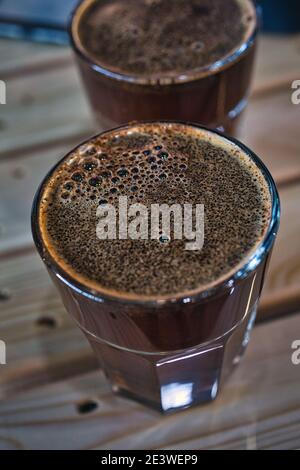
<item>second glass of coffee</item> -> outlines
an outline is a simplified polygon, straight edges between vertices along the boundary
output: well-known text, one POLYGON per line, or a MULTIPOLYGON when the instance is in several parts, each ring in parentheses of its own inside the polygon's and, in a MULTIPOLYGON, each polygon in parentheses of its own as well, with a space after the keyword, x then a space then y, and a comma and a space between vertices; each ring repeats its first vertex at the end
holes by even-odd
POLYGON ((134 120, 182 120, 195 122, 233 134, 237 133, 237 124, 247 102, 254 60, 257 29, 256 9, 252 0, 142 0, 83 0, 74 12, 70 28, 72 43, 85 87, 96 119, 103 130, 134 120))

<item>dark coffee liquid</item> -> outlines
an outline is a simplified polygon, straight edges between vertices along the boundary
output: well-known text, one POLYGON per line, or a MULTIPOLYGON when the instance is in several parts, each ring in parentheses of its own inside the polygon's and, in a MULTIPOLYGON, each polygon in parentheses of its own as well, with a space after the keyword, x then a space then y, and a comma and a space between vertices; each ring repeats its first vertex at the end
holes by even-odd
POLYGON ((40 215, 40 224, 44 240, 50 253, 65 270, 89 287, 143 295, 162 295, 179 293, 210 285, 237 268, 265 235, 270 218, 270 196, 268 186, 261 172, 249 157, 236 146, 223 138, 195 127, 176 124, 142 124, 107 133, 80 147, 62 161, 54 172, 42 196, 40 215), (128 204, 141 203, 150 208, 151 204, 205 204, 204 246, 201 251, 189 251, 185 249, 186 240, 165 240, 162 236, 155 240, 99 240, 96 235, 97 217, 96 212, 99 204, 112 203, 117 209, 120 196, 128 196, 128 204))
POLYGON ((101 135, 74 150, 62 160, 40 188, 33 212, 33 234, 38 248, 61 295, 66 308, 86 335, 115 391, 148 403, 164 411, 182 408, 214 399, 223 381, 241 358, 249 341, 249 335, 253 325, 271 248, 278 228, 278 213, 276 207, 276 191, 269 176, 242 149, 218 134, 195 127, 181 124, 154 123, 128 126, 101 135), (167 244, 160 240, 100 240, 96 237, 97 207, 107 201, 117 206, 119 196, 127 196, 131 202, 140 202, 148 207, 152 203, 203 203, 205 207, 205 234, 203 250, 197 252, 184 250, 184 241, 171 239, 167 244), (251 253, 255 261, 242 270, 251 253), (262 241, 263 249, 257 248, 262 241))
POLYGON ((238 48, 253 30, 255 22, 255 16, 252 4, 249 0, 196 0, 189 1, 183 0, 104 0, 92 4, 82 17, 79 29, 79 36, 83 47, 93 58, 96 62, 110 69, 124 73, 136 75, 176 75, 215 63, 238 48))

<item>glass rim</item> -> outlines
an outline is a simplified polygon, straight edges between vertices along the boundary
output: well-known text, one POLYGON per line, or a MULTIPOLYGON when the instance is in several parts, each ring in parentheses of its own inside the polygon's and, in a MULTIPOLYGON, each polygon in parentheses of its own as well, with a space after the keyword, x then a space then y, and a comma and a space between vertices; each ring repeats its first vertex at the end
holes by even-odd
POLYGON ((129 84, 149 86, 166 86, 175 85, 193 82, 218 73, 223 71, 240 60, 254 44, 258 31, 258 26, 259 20, 257 6, 254 0, 248 0, 253 6, 254 14, 255 14, 253 31, 249 35, 242 43, 233 49, 219 60, 207 65, 189 71, 183 72, 173 76, 155 74, 153 75, 143 76, 136 74, 125 73, 119 72, 100 63, 97 63, 84 47, 83 47, 78 30, 82 14, 97 0, 79 0, 79 2, 75 7, 70 17, 68 27, 68 31, 72 46, 77 55, 96 72, 109 79, 115 80, 129 84))
POLYGON ((33 239, 40 256, 48 268, 66 285, 80 294, 94 301, 102 303, 106 300, 110 301, 158 306, 173 303, 181 302, 185 304, 207 299, 227 289, 231 289, 236 282, 243 279, 255 271, 272 247, 279 228, 280 216, 280 200, 276 185, 271 174, 263 162, 253 151, 236 139, 217 130, 213 130, 199 124, 183 121, 153 120, 151 121, 140 121, 136 123, 123 125, 97 134, 89 138, 77 145, 60 159, 48 172, 37 189, 32 206, 31 217, 31 224, 33 239), (164 124, 168 125, 177 124, 196 128, 216 135, 235 145, 252 160, 261 172, 269 188, 271 200, 271 212, 268 227, 262 240, 248 252, 240 262, 228 272, 211 283, 194 289, 162 295, 144 295, 106 289, 99 283, 99 288, 95 289, 89 286, 65 271, 46 248, 39 226, 39 212, 41 196, 51 177, 60 164, 66 159, 79 147, 102 135, 143 124, 164 124))

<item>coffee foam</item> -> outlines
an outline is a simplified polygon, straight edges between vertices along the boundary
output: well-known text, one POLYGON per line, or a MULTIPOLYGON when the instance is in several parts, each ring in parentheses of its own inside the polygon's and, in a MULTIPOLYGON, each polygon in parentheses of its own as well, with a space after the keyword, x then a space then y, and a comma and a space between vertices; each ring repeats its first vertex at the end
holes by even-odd
POLYGON ((251 0, 227 0, 225 9, 223 0, 195 0, 188 2, 184 0, 128 0, 124 2, 120 0, 109 0, 96 3, 92 0, 86 0, 79 8, 74 18, 72 30, 77 45, 92 61, 109 70, 117 73, 143 77, 170 78, 201 69, 217 63, 238 50, 252 35, 256 26, 256 12, 251 0))
POLYGON ((253 252, 264 237, 270 221, 271 203, 269 188, 264 176, 250 157, 234 144, 216 134, 190 126, 162 123, 136 125, 103 134, 76 149, 61 161, 44 187, 39 208, 39 224, 43 241, 52 258, 73 278, 94 290, 150 296, 163 296, 208 287, 234 271, 253 252), (142 203, 148 207, 153 203, 164 204, 205 204, 205 242, 201 252, 189 252, 185 250, 185 240, 173 240, 165 244, 158 240, 100 240, 96 237, 97 211, 99 204, 110 203, 117 207, 120 196, 127 195, 129 203, 142 203))

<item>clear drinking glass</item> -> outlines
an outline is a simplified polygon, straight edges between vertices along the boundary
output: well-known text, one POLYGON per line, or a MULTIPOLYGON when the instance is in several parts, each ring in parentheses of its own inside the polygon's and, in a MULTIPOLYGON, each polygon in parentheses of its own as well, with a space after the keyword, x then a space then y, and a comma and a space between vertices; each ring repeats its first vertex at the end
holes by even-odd
POLYGON ((236 140, 226 138, 240 147, 253 161, 261 171, 268 185, 272 203, 272 210, 266 234, 251 258, 245 258, 243 266, 208 290, 198 289, 191 295, 182 294, 160 297, 150 300, 143 297, 120 294, 109 295, 103 291, 90 289, 70 276, 50 255, 42 238, 39 219, 39 207, 42 194, 56 166, 51 170, 42 183, 35 197, 32 213, 32 232, 37 249, 62 297, 65 307, 89 341, 114 391, 155 407, 164 412, 188 407, 194 404, 212 400, 216 397, 221 384, 240 360, 246 348, 254 321, 268 263, 279 225, 280 207, 278 194, 272 176, 259 158, 250 150, 236 140))
POLYGON ((216 128, 232 135, 237 135, 241 115, 247 104, 253 68, 257 38, 258 23, 256 9, 253 3, 253 17, 254 27, 251 35, 231 53, 217 62, 205 67, 200 68, 196 71, 190 71, 168 80, 164 78, 154 80, 150 77, 145 77, 123 74, 109 69, 99 63, 94 62, 83 46, 80 36, 80 28, 85 12, 94 4, 96 0, 82 0, 74 12, 70 26, 71 43, 82 79, 89 101, 97 122, 101 129, 105 130, 131 121, 150 120, 178 120, 198 123, 211 128, 216 128))

